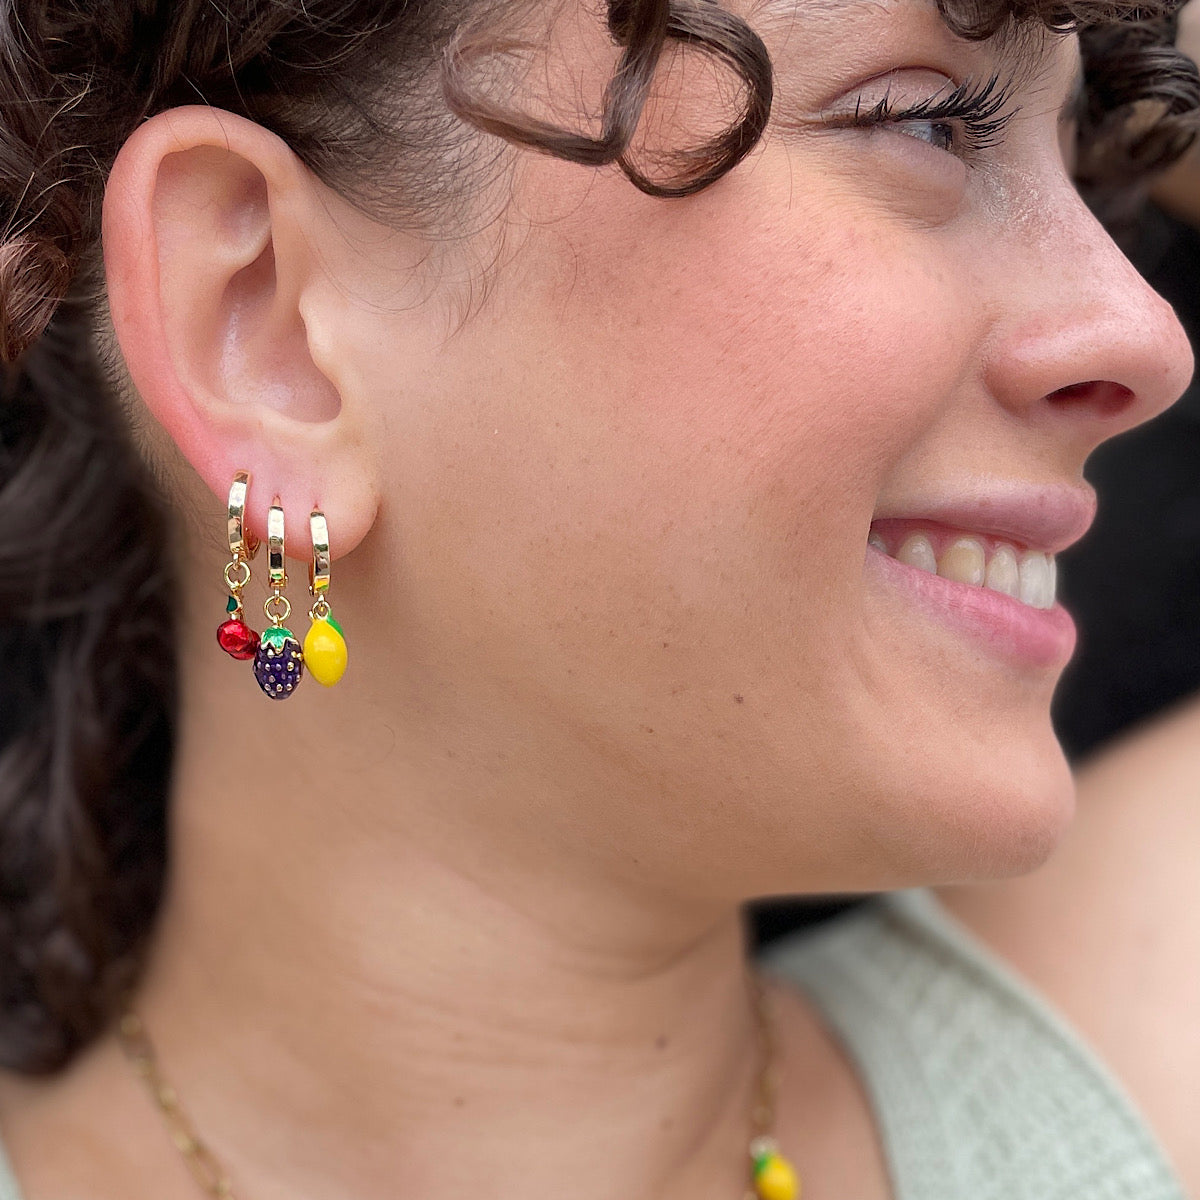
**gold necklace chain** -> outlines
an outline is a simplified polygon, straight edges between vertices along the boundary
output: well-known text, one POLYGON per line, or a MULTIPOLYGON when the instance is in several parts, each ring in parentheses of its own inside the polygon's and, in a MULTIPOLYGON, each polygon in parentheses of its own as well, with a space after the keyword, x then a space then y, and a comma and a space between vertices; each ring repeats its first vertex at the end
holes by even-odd
MULTIPOLYGON (((751 1105, 749 1149, 750 1165, 748 1186, 742 1200, 799 1200, 800 1186, 790 1163, 780 1154, 773 1135, 779 1079, 778 1061, 778 1040, 771 1012, 770 997, 760 976, 755 971, 749 974, 760 1064, 751 1105)), ((176 1092, 162 1074, 155 1049, 140 1015, 128 1005, 117 1026, 118 1037, 126 1056, 146 1084, 165 1121, 170 1137, 185 1159, 193 1177, 206 1194, 219 1200, 236 1200, 230 1178, 210 1148, 197 1133, 176 1092)))
POLYGON ((198 1135, 181 1105, 176 1091, 161 1074, 155 1050, 140 1016, 131 1008, 126 1008, 118 1024, 119 1039, 127 1057, 148 1087, 165 1120, 172 1140, 184 1157, 195 1179, 206 1193, 221 1200, 235 1200, 230 1180, 213 1153, 198 1135))

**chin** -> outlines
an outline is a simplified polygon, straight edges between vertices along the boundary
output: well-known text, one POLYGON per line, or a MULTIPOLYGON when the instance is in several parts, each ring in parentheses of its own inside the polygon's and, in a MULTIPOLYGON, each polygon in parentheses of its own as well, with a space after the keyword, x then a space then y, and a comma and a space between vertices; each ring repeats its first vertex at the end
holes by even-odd
MULTIPOLYGON (((967 737, 943 746, 944 753, 934 758, 920 753, 896 754, 897 740, 876 744, 837 785, 818 800, 799 775, 789 789, 792 795, 808 795, 812 804, 799 815, 795 805, 768 805, 779 821, 767 830, 756 826, 754 853, 734 854, 739 835, 729 838, 722 863, 711 865, 715 877, 735 862, 755 875, 746 894, 849 894, 1006 879, 1038 869, 1057 848, 1075 813, 1075 783, 1046 715, 1035 730, 1010 726, 1006 739, 967 737)), ((901 740, 906 745, 923 744, 915 737, 901 740)))
POLYGON ((1055 852, 1074 816, 1076 797, 1075 781, 1057 740, 1052 737, 1034 746, 1023 756, 1010 752, 991 761, 1003 764, 1003 771, 965 773, 944 811, 945 826, 941 831, 940 863, 925 862, 922 878, 913 878, 913 885, 994 881, 1022 875, 1037 869, 1055 852))

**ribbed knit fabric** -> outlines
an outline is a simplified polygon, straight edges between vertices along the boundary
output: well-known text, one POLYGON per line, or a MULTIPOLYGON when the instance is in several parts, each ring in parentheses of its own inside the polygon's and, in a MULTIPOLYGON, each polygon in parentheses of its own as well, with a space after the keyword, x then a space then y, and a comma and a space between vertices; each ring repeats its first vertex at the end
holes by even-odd
POLYGON ((0 1147, 0 1200, 23 1200, 16 1180, 12 1172, 10 1163, 1 1144, 0 1147))
POLYGON ((895 1200, 1187 1200, 1168 1158, 1120 1085, 1076 1032, 924 889, 887 896, 837 918, 824 927, 785 938, 767 949, 763 963, 809 996, 856 1066, 869 1096, 888 1163, 895 1200))
MULTIPOLYGON (((1165 1154, 1117 1082, 1065 1022, 941 908, 930 893, 921 890, 890 895, 836 919, 823 928, 786 938, 766 950, 764 964, 808 994, 855 1062, 871 1100, 890 1169, 894 1200, 1187 1200, 1165 1154)), ((0 1200, 23 1199, 0 1143, 0 1200)))

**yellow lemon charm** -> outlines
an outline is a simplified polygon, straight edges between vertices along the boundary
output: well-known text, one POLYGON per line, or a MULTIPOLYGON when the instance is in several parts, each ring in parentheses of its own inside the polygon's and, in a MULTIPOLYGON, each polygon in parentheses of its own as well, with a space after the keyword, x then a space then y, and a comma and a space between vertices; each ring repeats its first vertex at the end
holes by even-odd
POLYGON ((754 1187, 761 1200, 798 1200, 800 1194, 799 1183, 794 1168, 782 1155, 773 1150, 762 1154, 756 1158, 754 1168, 754 1187))
POLYGON ((348 649, 341 629, 333 617, 313 617, 303 644, 304 663, 309 674, 324 686, 331 687, 341 679, 348 663, 348 649))

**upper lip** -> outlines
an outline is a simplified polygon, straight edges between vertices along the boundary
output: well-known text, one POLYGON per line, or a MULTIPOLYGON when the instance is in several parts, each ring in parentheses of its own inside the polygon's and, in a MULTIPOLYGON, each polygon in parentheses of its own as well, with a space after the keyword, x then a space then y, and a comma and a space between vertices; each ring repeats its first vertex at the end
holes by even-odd
POLYGON ((967 531, 1015 541, 1033 549, 1057 553, 1069 547, 1086 533, 1095 518, 1097 502, 1094 490, 1087 483, 1042 485, 1010 480, 987 480, 957 489, 952 496, 931 497, 928 501, 905 506, 905 511, 876 512, 875 519, 928 520, 967 531))

